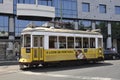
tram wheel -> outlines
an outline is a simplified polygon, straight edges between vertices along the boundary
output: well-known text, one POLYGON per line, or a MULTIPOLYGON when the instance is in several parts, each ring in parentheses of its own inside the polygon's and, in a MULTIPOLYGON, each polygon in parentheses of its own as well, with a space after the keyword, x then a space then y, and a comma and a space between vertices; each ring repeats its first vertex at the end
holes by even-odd
POLYGON ((19 66, 21 71, 22 70, 24 69, 24 65, 20 64, 19 66))
POLYGON ((36 69, 38 66, 39 68, 39 64, 35 64, 36 69))
POLYGON ((112 56, 112 59, 115 60, 116 58, 116 56, 112 56))
POLYGON ((49 66, 48 63, 43 63, 42 66, 44 67, 48 67, 49 66))
POLYGON ((35 66, 33 64, 29 64, 28 67, 29 68, 33 68, 35 66))

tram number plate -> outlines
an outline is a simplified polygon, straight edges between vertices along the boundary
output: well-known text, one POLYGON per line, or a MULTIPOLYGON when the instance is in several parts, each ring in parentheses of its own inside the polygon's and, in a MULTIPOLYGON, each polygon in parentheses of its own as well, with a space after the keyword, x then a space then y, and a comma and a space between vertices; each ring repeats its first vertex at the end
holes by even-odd
POLYGON ((26 53, 30 53, 30 48, 26 48, 26 53))

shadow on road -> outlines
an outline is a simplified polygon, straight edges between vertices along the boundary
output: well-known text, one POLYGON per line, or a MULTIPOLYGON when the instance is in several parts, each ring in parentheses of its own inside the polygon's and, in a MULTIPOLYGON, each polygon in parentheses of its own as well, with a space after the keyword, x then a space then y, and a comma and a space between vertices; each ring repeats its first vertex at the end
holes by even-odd
POLYGON ((25 71, 38 72, 38 73, 41 72, 50 72, 59 71, 66 70, 79 69, 83 69, 97 67, 106 66, 110 66, 114 64, 103 62, 102 63, 98 63, 92 64, 94 63, 84 64, 78 64, 80 65, 76 64, 71 64, 67 65, 69 64, 64 65, 60 65, 48 66, 46 67, 40 66, 36 68, 28 68, 23 70, 25 71))

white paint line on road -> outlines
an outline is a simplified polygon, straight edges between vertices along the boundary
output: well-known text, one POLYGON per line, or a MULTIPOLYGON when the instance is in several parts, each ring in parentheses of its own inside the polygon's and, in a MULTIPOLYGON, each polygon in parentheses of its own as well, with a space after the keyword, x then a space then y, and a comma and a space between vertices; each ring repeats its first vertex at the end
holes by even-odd
POLYGON ((22 72, 20 73, 31 75, 35 75, 46 76, 50 77, 63 78, 68 78, 77 79, 90 80, 114 80, 112 78, 108 78, 98 77, 93 77, 83 76, 79 76, 67 75, 55 74, 45 73, 41 73, 27 72, 22 72))

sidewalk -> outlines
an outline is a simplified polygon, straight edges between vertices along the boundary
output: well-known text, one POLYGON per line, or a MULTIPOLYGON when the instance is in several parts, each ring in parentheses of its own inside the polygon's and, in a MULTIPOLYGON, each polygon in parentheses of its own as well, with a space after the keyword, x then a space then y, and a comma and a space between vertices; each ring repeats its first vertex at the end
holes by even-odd
POLYGON ((7 61, 3 60, 1 61, 0 62, 0 66, 13 65, 18 65, 18 61, 17 60, 13 60, 7 61))

